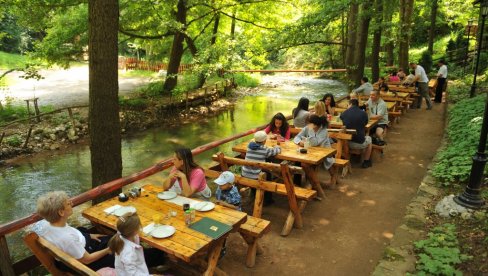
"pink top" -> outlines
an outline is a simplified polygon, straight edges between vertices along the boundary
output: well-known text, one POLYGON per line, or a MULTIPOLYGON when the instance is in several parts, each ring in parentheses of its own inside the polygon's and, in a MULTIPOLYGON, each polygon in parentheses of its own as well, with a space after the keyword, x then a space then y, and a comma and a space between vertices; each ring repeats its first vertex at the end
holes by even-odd
POLYGON ((389 76, 389 81, 392 82, 396 82, 400 81, 399 77, 397 76, 389 76))
MULTIPOLYGON (((196 192, 200 192, 204 190, 207 186, 207 185, 205 177, 203 170, 199 168, 196 168, 191 171, 189 182, 190 187, 195 188, 196 188, 196 192)), ((171 184, 173 184, 176 180, 176 178, 171 179, 171 184)), ((171 171, 171 172, 175 172, 177 170, 174 166, 171 171)), ((181 184, 181 180, 178 181, 178 182, 181 189, 182 189, 181 184)))
MULTIPOLYGON (((282 138, 278 138, 278 139, 280 142, 289 140, 291 135, 289 127, 288 128, 285 135, 284 139, 282 138)), ((264 131, 268 134, 271 132, 271 128, 269 124, 264 131)), ((275 129, 272 133, 277 135, 281 135, 281 133, 279 129, 275 129)))

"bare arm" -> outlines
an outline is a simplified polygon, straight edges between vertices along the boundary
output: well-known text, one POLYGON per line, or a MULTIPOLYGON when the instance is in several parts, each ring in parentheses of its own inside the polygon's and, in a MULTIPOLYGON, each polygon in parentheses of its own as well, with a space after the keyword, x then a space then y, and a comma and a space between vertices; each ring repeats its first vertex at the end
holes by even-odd
POLYGON ((89 264, 100 259, 111 252, 109 248, 105 248, 105 249, 97 251, 92 253, 88 253, 86 250, 84 254, 81 259, 77 259, 84 264, 89 264))
POLYGON ((197 189, 190 186, 189 182, 185 174, 182 172, 178 170, 175 172, 176 176, 180 178, 181 182, 180 182, 182 190, 182 195, 186 197, 190 197, 195 193, 197 189))

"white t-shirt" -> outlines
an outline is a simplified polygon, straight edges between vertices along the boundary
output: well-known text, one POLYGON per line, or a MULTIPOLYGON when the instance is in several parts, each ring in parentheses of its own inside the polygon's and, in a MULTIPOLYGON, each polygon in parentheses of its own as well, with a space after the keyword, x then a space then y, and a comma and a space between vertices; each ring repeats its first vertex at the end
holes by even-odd
POLYGON ((50 223, 43 226, 43 232, 41 236, 53 244, 64 252, 76 259, 81 259, 86 251, 85 248, 86 242, 85 238, 80 231, 72 227, 67 225, 63 227, 52 226, 50 223))
POLYGON ((447 78, 447 66, 445 65, 443 65, 439 68, 438 75, 441 78, 447 78))
POLYGON ((146 276, 150 275, 144 258, 143 248, 139 244, 139 236, 136 236, 135 243, 120 236, 120 237, 124 242, 124 246, 120 254, 115 254, 115 268, 117 276, 146 276))
POLYGON ((428 83, 429 80, 423 67, 419 65, 417 65, 415 71, 415 76, 420 76, 418 82, 428 83))

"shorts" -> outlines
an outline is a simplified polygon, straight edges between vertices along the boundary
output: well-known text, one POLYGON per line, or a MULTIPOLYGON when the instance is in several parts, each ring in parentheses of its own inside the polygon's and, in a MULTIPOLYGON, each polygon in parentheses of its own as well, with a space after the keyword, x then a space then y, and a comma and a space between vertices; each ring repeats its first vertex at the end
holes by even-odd
POLYGON ((365 141, 362 143, 358 143, 350 141, 349 142, 349 147, 352 149, 364 149, 368 147, 372 142, 372 140, 370 136, 365 136, 365 141))
POLYGON ((370 129, 369 133, 370 135, 374 135, 376 133, 376 129, 378 128, 382 128, 384 130, 388 128, 388 125, 386 124, 378 124, 374 126, 370 129))

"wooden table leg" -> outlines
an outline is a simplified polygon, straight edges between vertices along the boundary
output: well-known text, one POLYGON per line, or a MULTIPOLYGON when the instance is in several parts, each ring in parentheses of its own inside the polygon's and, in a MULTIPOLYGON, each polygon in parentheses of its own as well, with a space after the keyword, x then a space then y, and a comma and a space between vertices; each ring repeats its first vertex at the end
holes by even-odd
POLYGON ((255 200, 254 205, 253 216, 261 219, 263 206, 264 198, 264 190, 260 189, 256 189, 255 200))
POLYGON ((221 249, 222 249, 225 238, 221 238, 220 240, 216 241, 215 245, 210 249, 210 253, 209 253, 207 270, 205 271, 203 275, 206 276, 210 276, 214 275, 215 270, 220 256, 221 249))
POLYGON ((318 167, 314 167, 313 169, 312 167, 311 173, 314 175, 310 178, 312 179, 312 184, 313 188, 317 191, 318 196, 317 199, 320 200, 324 199, 325 198, 325 194, 320 184, 320 182, 318 179, 318 167))
MULTIPOLYGON (((296 224, 295 221, 295 217, 292 211, 289 211, 289 213, 282 230, 281 235, 281 236, 285 236, 289 235, 291 231, 293 226, 295 226, 295 228, 299 229, 303 227, 303 224, 301 225, 296 224)), ((302 200, 298 202, 298 210, 301 214, 307 204, 307 201, 303 200, 302 200)))

